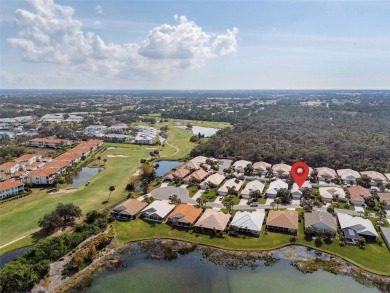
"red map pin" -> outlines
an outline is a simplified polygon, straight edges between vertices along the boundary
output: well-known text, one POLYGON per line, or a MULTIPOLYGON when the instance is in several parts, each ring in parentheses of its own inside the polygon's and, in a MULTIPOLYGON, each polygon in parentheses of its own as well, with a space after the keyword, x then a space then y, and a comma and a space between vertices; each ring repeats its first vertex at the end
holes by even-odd
POLYGON ((307 178, 309 174, 309 168, 307 164, 303 162, 297 162, 293 164, 291 168, 291 173, 294 180, 300 189, 302 185, 303 185, 307 178))

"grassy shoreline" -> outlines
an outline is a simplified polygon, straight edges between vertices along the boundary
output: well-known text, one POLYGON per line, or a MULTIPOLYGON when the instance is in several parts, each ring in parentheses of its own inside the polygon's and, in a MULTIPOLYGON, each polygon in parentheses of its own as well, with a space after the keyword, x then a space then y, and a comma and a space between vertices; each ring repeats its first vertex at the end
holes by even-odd
POLYGON ((171 239, 185 241, 227 250, 258 251, 268 251, 291 245, 301 245, 331 254, 339 257, 369 272, 379 275, 390 276, 390 254, 385 246, 380 246, 376 244, 367 244, 365 251, 355 246, 350 246, 340 247, 337 239, 334 240, 332 244, 324 244, 320 247, 316 247, 313 241, 306 241, 303 236, 303 233, 298 234, 297 241, 293 243, 290 242, 290 235, 271 232, 267 234, 262 234, 260 238, 248 237, 234 237, 227 235, 223 238, 213 238, 208 235, 198 234, 192 231, 177 230, 165 224, 151 224, 139 219, 129 222, 115 222, 113 225, 116 237, 120 242, 127 243, 150 239, 171 239))

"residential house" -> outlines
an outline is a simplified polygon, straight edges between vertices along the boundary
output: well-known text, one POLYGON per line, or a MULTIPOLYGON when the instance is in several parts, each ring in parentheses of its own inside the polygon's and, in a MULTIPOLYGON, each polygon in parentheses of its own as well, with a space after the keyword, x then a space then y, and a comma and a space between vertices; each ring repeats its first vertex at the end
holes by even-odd
POLYGON ((370 196, 371 196, 371 194, 369 190, 362 187, 362 186, 356 185, 358 186, 352 186, 347 188, 348 191, 350 195, 350 201, 353 205, 360 206, 364 204, 366 198, 370 196))
POLYGON ((195 206, 184 204, 179 204, 169 215, 167 221, 171 225, 189 228, 192 227, 192 226, 199 217, 203 211, 202 209, 194 207, 195 206))
POLYGON ((4 181, 10 177, 10 176, 5 173, 1 172, 0 175, 0 181, 4 181))
POLYGON ((25 183, 29 183, 33 185, 48 185, 53 184, 55 177, 58 173, 57 174, 58 170, 50 168, 51 169, 42 168, 35 170, 34 170, 30 172, 26 175, 25 182, 25 183))
POLYGON ((304 188, 308 188, 311 189, 312 187, 312 183, 311 185, 310 181, 305 181, 301 187, 298 187, 297 183, 294 183, 291 190, 291 195, 293 199, 298 200, 300 199, 303 193, 302 191, 304 188))
POLYGON ((390 250, 390 229, 389 227, 385 227, 381 226, 380 228, 381 232, 381 234, 385 243, 389 250, 390 250))
POLYGON ((288 233, 296 234, 298 230, 298 212, 294 210, 290 210, 278 211, 272 210, 270 211, 269 211, 266 223, 266 226, 268 230, 278 231, 288 233))
POLYGON ((291 170, 291 166, 286 164, 280 163, 281 164, 276 164, 272 166, 272 169, 273 175, 279 178, 283 178, 288 176, 289 175, 291 170))
POLYGON ((230 178, 232 179, 228 179, 217 191, 220 196, 224 196, 228 195, 230 189, 233 189, 238 192, 243 184, 243 181, 235 178, 230 178))
POLYGON ((371 178, 370 186, 379 186, 382 184, 387 184, 389 181, 384 175, 376 171, 364 171, 359 173, 362 175, 366 175, 370 178, 371 178))
POLYGON ((356 180, 361 177, 359 173, 359 172, 356 171, 351 169, 338 169, 337 172, 339 176, 345 184, 349 185, 353 185, 356 184, 356 180))
POLYGON ((181 168, 186 169, 192 172, 193 171, 198 170, 200 167, 196 164, 191 161, 188 162, 181 167, 181 168))
POLYGON ((261 176, 264 176, 268 173, 267 168, 271 168, 271 164, 267 163, 262 161, 263 162, 255 162, 253 165, 254 173, 256 173, 261 176))
POLYGON ((321 197, 322 201, 329 203, 333 201, 334 200, 346 201, 346 195, 344 190, 340 187, 319 187, 319 193, 321 197))
POLYGON ((191 158, 191 162, 195 164, 199 167, 201 167, 201 165, 206 164, 207 160, 208 160, 208 158, 204 156, 198 156, 196 157, 192 159, 191 158))
POLYGON ((5 163, 0 165, 0 172, 10 175, 11 175, 20 170, 20 165, 19 163, 11 162, 7 162, 5 163))
POLYGON ((239 173, 243 173, 245 172, 245 168, 249 165, 252 165, 252 162, 244 160, 240 160, 236 161, 233 165, 234 166, 232 166, 235 171, 235 172, 239 173))
POLYGON ((304 227, 306 228, 311 227, 316 230, 325 231, 331 231, 335 236, 337 229, 335 223, 335 221, 332 214, 327 212, 321 211, 315 211, 308 213, 304 213, 304 227))
POLYGON ((242 198, 247 199, 251 198, 250 197, 250 193, 253 191, 259 191, 261 195, 262 194, 264 189, 264 184, 257 180, 256 180, 249 182, 241 192, 240 194, 242 198))
POLYGON ((0 199, 2 199, 17 195, 23 192, 24 190, 24 185, 22 182, 11 179, 9 179, 2 182, 0 182, 0 199))
POLYGON ((172 173, 165 176, 165 180, 168 181, 173 181, 175 179, 182 179, 186 177, 186 176, 190 174, 190 171, 188 169, 180 168, 172 173))
POLYGON ((317 178, 318 176, 318 181, 323 182, 329 182, 333 179, 337 178, 337 174, 335 170, 327 167, 321 167, 317 168, 314 169, 316 169, 318 173, 317 178))
POLYGON ((183 180, 184 183, 188 184, 192 181, 190 180, 196 180, 198 182, 202 182, 208 175, 208 173, 202 169, 200 169, 185 177, 183 180))
POLYGON ((386 209, 390 209, 390 193, 388 192, 384 193, 378 193, 379 200, 382 205, 383 208, 386 209))
POLYGON ((70 140, 59 139, 47 138, 35 138, 28 141, 28 146, 33 147, 49 148, 53 148, 58 149, 63 147, 72 145, 74 142, 70 140))
POLYGON ((40 161, 38 161, 26 166, 25 169, 25 170, 30 171, 36 170, 40 168, 45 165, 45 163, 40 161))
POLYGON ((131 220, 135 219, 140 212, 148 205, 146 202, 142 202, 136 199, 129 199, 114 208, 111 213, 111 214, 115 219, 120 220, 131 220))
POLYGON ((372 223, 369 219, 364 219, 360 217, 354 217, 348 214, 338 213, 337 215, 340 227, 344 234, 347 243, 353 244, 357 244, 356 238, 355 234, 357 234, 364 237, 368 240, 376 240, 378 235, 372 223), (349 230, 353 230, 352 234, 349 230))
POLYGON ((36 162, 37 162, 41 161, 42 157, 41 155, 29 154, 25 154, 18 158, 13 161, 20 164, 25 162, 26 166, 31 165, 36 162))
POLYGON ((215 173, 210 176, 200 184, 200 188, 202 189, 206 189, 210 187, 211 184, 211 186, 215 186, 217 187, 225 180, 225 176, 219 173, 215 173))
POLYGON ((277 192, 280 189, 285 188, 283 189, 288 189, 288 184, 282 180, 281 179, 277 179, 279 180, 273 181, 271 182, 267 191, 266 190, 266 194, 267 198, 276 198, 277 192))
POLYGON ((232 215, 228 214, 224 214, 223 212, 217 210, 211 209, 206 209, 202 216, 197 221, 194 226, 199 229, 203 230, 204 229, 209 230, 224 231, 232 215))
POLYGON ((175 207, 176 206, 165 201, 154 200, 149 206, 148 206, 142 210, 142 215, 145 220, 156 222, 162 222, 175 207))
POLYGON ((257 212, 237 211, 230 225, 231 228, 236 231, 240 233, 247 234, 252 234, 258 236, 260 235, 262 227, 263 222, 265 217, 265 213, 256 211, 257 212))

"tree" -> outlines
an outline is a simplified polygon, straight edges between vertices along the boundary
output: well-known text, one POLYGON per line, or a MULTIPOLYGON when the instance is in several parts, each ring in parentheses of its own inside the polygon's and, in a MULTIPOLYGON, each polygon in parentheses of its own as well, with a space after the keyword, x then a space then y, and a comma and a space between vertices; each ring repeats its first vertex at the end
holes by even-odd
POLYGON ((379 218, 378 219, 381 223, 382 221, 382 220, 385 216, 386 214, 387 213, 382 210, 378 210, 375 215, 375 216, 379 218))
POLYGON ((234 202, 231 200, 227 200, 229 201, 225 201, 224 205, 226 208, 229 214, 230 213, 232 212, 233 205, 234 207, 234 202))
POLYGON ((366 244, 366 241, 364 237, 360 236, 359 239, 359 240, 358 244, 361 249, 364 249, 366 244))
POLYGON ((64 225, 69 225, 67 224, 73 223, 76 218, 80 218, 82 216, 82 212, 80 208, 72 203, 66 204, 59 203, 56 208, 54 212, 62 218, 63 220, 64 225))
POLYGON ((202 207, 203 202, 202 197, 201 199, 200 197, 196 199, 197 204, 198 202, 199 207, 202 207))
POLYGON ((58 228, 73 224, 76 218, 80 218, 82 216, 82 212, 80 208, 71 203, 69 204, 65 204, 59 203, 56 207, 56 209, 50 213, 46 214, 38 221, 38 225, 41 227, 43 232, 47 234, 50 234, 57 230, 58 228))
POLYGON ((361 176, 361 177, 356 180, 356 182, 357 184, 363 186, 361 187, 369 188, 370 186, 371 179, 368 175, 364 174, 362 175, 361 176))
POLYGON ((277 198, 280 198, 281 202, 282 203, 287 204, 291 202, 291 198, 289 190, 285 189, 286 188, 282 188, 277 191, 277 198))
POLYGON ((104 165, 105 165, 107 161, 107 159, 105 158, 103 159, 104 165))
POLYGON ((110 197, 112 192, 115 191, 115 186, 110 186, 109 189, 110 193, 109 194, 108 200, 106 201, 109 201, 110 197))
POLYGON ((312 226, 307 226, 309 227, 306 227, 304 231, 306 235, 312 236, 313 235, 315 230, 314 229, 312 226))
POLYGON ((100 165, 101 157, 102 156, 98 156, 97 159, 99 161, 99 165, 100 165))
POLYGON ((274 201, 273 202, 272 201, 270 205, 274 210, 274 208, 276 205, 275 201, 274 201))
POLYGON ((260 196, 261 198, 261 194, 259 190, 251 190, 249 193, 249 197, 256 200, 257 201, 260 196))
POLYGON ((274 201, 277 207, 277 210, 280 203, 281 205, 281 199, 279 198, 275 198, 275 200, 274 201))

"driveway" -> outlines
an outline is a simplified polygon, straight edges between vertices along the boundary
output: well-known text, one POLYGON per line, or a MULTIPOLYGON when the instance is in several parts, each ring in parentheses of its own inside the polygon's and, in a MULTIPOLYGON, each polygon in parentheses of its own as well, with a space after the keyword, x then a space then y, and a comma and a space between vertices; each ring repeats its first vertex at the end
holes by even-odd
POLYGON ((269 205, 275 200, 272 198, 267 198, 265 204, 265 205, 269 205))
POLYGON ((247 205, 248 199, 241 199, 239 203, 239 205, 247 205))
POLYGON ((232 160, 224 159, 221 160, 222 164, 219 166, 219 170, 218 173, 223 175, 224 174, 223 170, 226 169, 227 169, 231 166, 232 162, 232 160))
POLYGON ((359 212, 359 211, 364 213, 365 212, 363 207, 361 206, 355 205, 354 208, 355 206, 355 211, 358 212, 359 212))
POLYGON ((182 203, 196 204, 196 201, 192 199, 189 197, 189 193, 187 189, 179 187, 167 186, 169 187, 161 187, 152 191, 151 194, 154 198, 161 200, 170 200, 169 197, 175 195, 177 195, 179 199, 180 199, 182 203))
POLYGON ((221 201, 220 198, 220 196, 217 196, 216 201, 215 199, 214 203, 222 204, 222 201, 224 197, 223 196, 221 201))
POLYGON ((207 190, 203 190, 202 189, 198 190, 192 198, 194 200, 198 199, 200 197, 202 197, 200 196, 204 194, 203 193, 207 190))

